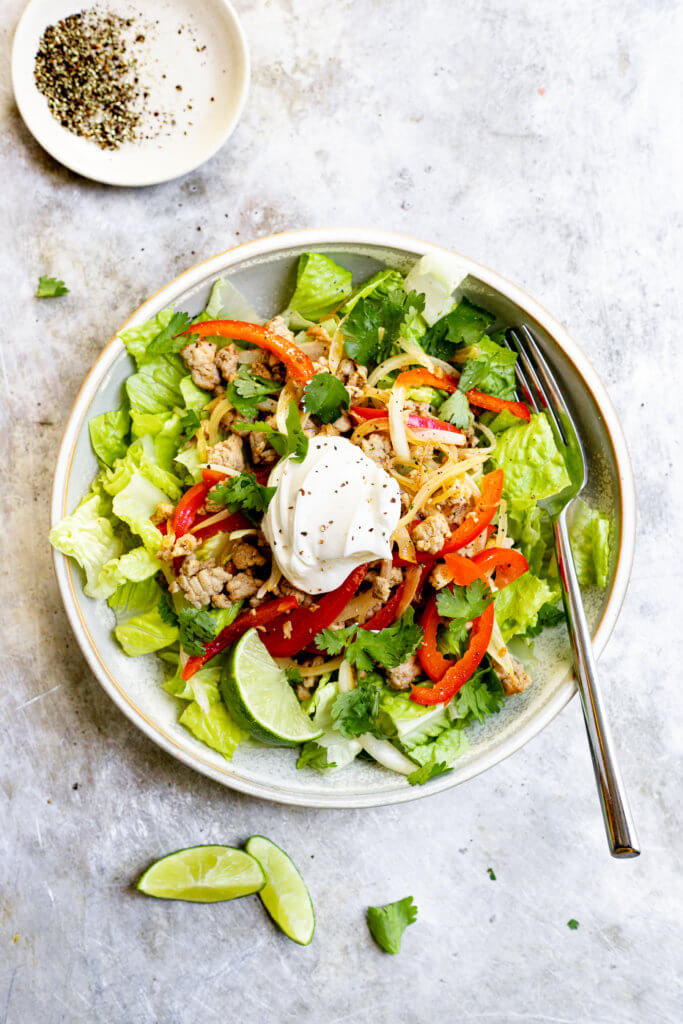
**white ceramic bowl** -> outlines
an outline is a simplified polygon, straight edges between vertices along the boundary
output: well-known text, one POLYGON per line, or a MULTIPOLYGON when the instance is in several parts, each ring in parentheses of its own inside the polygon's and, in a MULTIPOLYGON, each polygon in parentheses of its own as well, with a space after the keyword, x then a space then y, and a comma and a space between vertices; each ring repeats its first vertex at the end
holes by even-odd
POLYGON ((128 18, 132 12, 139 21, 144 42, 130 47, 141 60, 140 81, 149 91, 150 123, 154 123, 153 112, 156 108, 163 115, 162 128, 157 136, 121 145, 116 151, 102 150, 93 142, 67 131, 50 113, 45 97, 38 91, 34 79, 34 58, 45 28, 84 8, 83 0, 30 0, 17 26, 13 43, 11 69, 15 100, 27 128, 48 153, 71 170, 96 181, 117 186, 147 186, 185 175, 206 161, 225 143, 237 124, 246 101, 250 69, 247 43, 236 13, 229 0, 138 0, 132 7, 129 0, 109 0, 106 11, 128 18), (166 127, 172 117, 176 127, 166 127))
MULTIPOLYGON (((221 783, 250 794, 289 804, 332 807, 363 807, 406 801, 453 787, 500 762, 542 730, 575 694, 565 634, 560 629, 537 642, 534 684, 524 693, 508 700, 502 712, 469 731, 471 747, 455 764, 454 770, 422 787, 410 787, 404 778, 367 762, 357 761, 344 770, 324 776, 309 770, 296 771, 293 751, 242 745, 230 763, 197 741, 178 724, 178 703, 161 689, 162 670, 155 657, 127 659, 113 640, 111 614, 105 603, 84 598, 79 572, 61 554, 54 552, 54 563, 61 595, 76 638, 97 679, 119 708, 156 743, 180 760, 221 783)), ((613 516, 613 574, 608 589, 588 599, 596 652, 600 655, 616 622, 629 579, 635 540, 635 493, 630 463, 619 420, 594 369, 561 325, 524 292, 485 267, 464 258, 470 272, 463 292, 511 324, 527 323, 540 339, 546 354, 563 381, 589 456, 589 496, 613 516)), ((345 264, 359 281, 386 263, 403 270, 434 246, 399 235, 365 230, 332 229, 297 232, 257 240, 220 254, 191 269, 161 289, 132 315, 126 326, 135 326, 171 304, 195 314, 203 308, 213 279, 227 275, 265 317, 284 307, 291 288, 297 257, 306 250, 322 251, 345 264)), ((86 491, 97 468, 88 440, 88 418, 118 406, 121 385, 134 366, 116 336, 108 343, 84 383, 70 415, 57 460, 52 499, 52 523, 73 510, 86 491)))

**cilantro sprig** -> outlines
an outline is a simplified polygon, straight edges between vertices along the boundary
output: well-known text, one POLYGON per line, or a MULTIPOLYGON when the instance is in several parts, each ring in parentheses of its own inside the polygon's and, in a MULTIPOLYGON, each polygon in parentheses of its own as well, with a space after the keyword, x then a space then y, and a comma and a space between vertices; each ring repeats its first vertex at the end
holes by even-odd
POLYGON ((332 762, 327 759, 328 750, 314 741, 308 741, 302 745, 301 753, 296 763, 296 768, 301 769, 305 767, 310 767, 320 771, 337 767, 336 762, 332 762))
POLYGON ((388 668, 399 666, 413 654, 422 641, 423 631, 419 625, 414 622, 414 609, 411 607, 392 625, 376 632, 354 625, 340 629, 323 629, 315 641, 319 650, 324 651, 333 656, 338 656, 343 650, 345 659, 359 670, 368 672, 372 671, 376 663, 388 668))
POLYGON ((235 424, 235 429, 243 431, 261 432, 265 434, 270 444, 282 458, 289 457, 298 462, 302 462, 307 455, 309 440, 302 428, 296 403, 291 400, 286 420, 286 433, 282 433, 266 423, 248 423, 240 421, 235 424))
POLYGON ((359 363, 366 366, 372 363, 379 364, 391 354, 392 347, 397 340, 402 326, 411 314, 419 314, 424 310, 425 296, 412 291, 408 293, 397 288, 384 295, 375 292, 359 299, 342 325, 345 349, 350 357, 359 363))
POLYGON ((353 738, 368 733, 379 738, 386 738, 387 734, 380 728, 376 720, 384 687, 382 677, 376 673, 369 673, 363 678, 359 679, 357 685, 351 690, 340 694, 336 697, 331 709, 333 728, 346 738, 353 738))
POLYGON ((384 905, 367 908, 366 916, 369 929, 374 940, 385 952, 392 954, 400 953, 402 935, 406 928, 417 920, 418 910, 411 895, 398 901, 384 905))
POLYGON ((174 610, 167 594, 163 594, 158 605, 158 611, 162 621, 168 625, 178 626, 180 644, 185 652, 191 655, 199 655, 203 654, 206 643, 215 638, 217 631, 215 620, 209 612, 205 610, 192 608, 184 608, 178 614, 174 610))
POLYGON ((458 655, 462 645, 467 637, 467 623, 481 615, 493 599, 493 594, 483 581, 475 580, 469 587, 452 585, 439 591, 436 598, 437 610, 441 616, 451 620, 439 631, 438 646, 443 654, 458 655))
POLYGON ((189 326, 191 319, 190 315, 184 312, 175 312, 171 317, 168 323, 152 340, 147 347, 146 356, 151 357, 160 355, 180 352, 192 340, 190 336, 186 335, 178 337, 189 326))
POLYGON ((272 498, 277 488, 260 485, 254 474, 249 472, 243 472, 238 476, 227 479, 224 483, 218 484, 210 491, 208 496, 210 500, 226 506, 231 513, 242 511, 253 523, 258 524, 265 513, 272 498))
POLYGON ((407 775, 407 781, 411 786, 418 785, 423 785, 431 779, 446 773, 452 770, 446 761, 437 761, 433 755, 431 760, 420 766, 407 775))
POLYGON ((36 293, 36 297, 41 298, 58 297, 68 293, 69 289, 63 281, 49 276, 41 275, 39 281, 36 293))
POLYGON ((338 419, 350 406, 350 394, 344 385, 338 378, 327 372, 319 372, 313 377, 304 388, 304 395, 303 404, 307 412, 318 417, 325 424, 331 423, 338 419))
POLYGON ((239 367, 237 376, 228 386, 226 390, 226 396, 232 404, 242 416, 252 416, 257 405, 267 397, 280 391, 282 385, 274 381, 256 374, 247 366, 243 364, 239 367))

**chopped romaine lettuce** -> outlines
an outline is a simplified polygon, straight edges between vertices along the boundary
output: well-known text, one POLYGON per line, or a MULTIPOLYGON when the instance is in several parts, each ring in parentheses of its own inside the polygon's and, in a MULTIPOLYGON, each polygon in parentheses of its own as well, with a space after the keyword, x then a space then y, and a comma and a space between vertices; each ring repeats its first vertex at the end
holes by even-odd
POLYGON ((544 605, 555 603, 559 596, 557 587, 551 587, 547 581, 538 578, 530 572, 526 572, 496 594, 494 601, 497 620, 506 643, 511 637, 523 634, 536 626, 539 612, 544 605))
POLYGON ((610 553, 609 539, 610 533, 610 525, 609 518, 598 510, 592 509, 581 499, 577 499, 572 506, 569 527, 570 539, 579 582, 584 586, 595 585, 605 588, 608 581, 610 553))
MULTIPOLYGON (((162 591, 154 575, 139 580, 129 579, 121 583, 108 599, 107 603, 115 615, 117 624, 121 624, 138 615, 145 613, 158 605, 162 595, 162 591)), ((142 548, 135 551, 145 551, 142 548)))
POLYGON ((195 385, 190 375, 187 375, 180 380, 179 385, 179 389, 186 409, 194 409, 198 411, 204 408, 211 399, 211 396, 204 390, 195 385))
POLYGON ((191 445, 182 449, 174 458, 174 466, 182 465, 194 484, 202 480, 202 472, 201 465, 203 461, 196 445, 191 445))
POLYGON ((467 360, 463 368, 459 384, 461 390, 466 392, 474 387, 486 394, 492 395, 508 400, 514 398, 516 389, 516 377, 515 373, 516 353, 495 343, 492 339, 485 335, 476 343, 480 354, 467 360))
POLYGON ((139 371, 128 378, 125 385, 131 409, 135 412, 154 413, 168 413, 175 407, 184 405, 184 398, 181 388, 181 381, 187 376, 187 370, 180 356, 170 354, 160 356, 142 365, 139 371))
POLYGON ((200 669, 188 680, 182 679, 180 663, 178 659, 176 672, 163 683, 164 689, 173 696, 186 701, 196 701, 202 705, 206 702, 207 706, 221 701, 219 687, 223 664, 223 659, 216 658, 209 664, 200 669))
POLYGON ((328 257, 317 253, 304 253, 298 258, 296 286, 285 315, 295 311, 307 320, 317 321, 325 314, 337 306, 350 294, 352 286, 352 273, 336 263, 328 257))
POLYGON ((169 495, 157 487, 135 464, 128 455, 112 473, 110 478, 105 482, 105 488, 113 497, 113 513, 129 526, 132 532, 140 536, 144 545, 151 554, 157 553, 163 536, 151 521, 151 517, 159 503, 169 501, 169 495))
POLYGON ((338 695, 338 685, 335 681, 325 684, 320 684, 314 696, 313 726, 324 731, 314 742, 325 751, 325 757, 328 767, 322 768, 322 759, 311 762, 312 766, 325 771, 329 771, 341 768, 349 764, 360 752, 362 748, 361 743, 354 738, 345 738, 340 732, 333 728, 332 707, 338 695))
POLYGON ((433 707, 422 705, 410 699, 410 694, 386 690, 382 694, 377 723, 386 735, 414 745, 428 737, 436 735, 448 722, 441 705, 433 707))
POLYGON ((159 611, 158 604, 149 610, 139 615, 133 616, 114 628, 114 634, 125 654, 131 657, 154 652, 175 643, 178 638, 178 630, 176 626, 170 625, 163 620, 159 611))
POLYGON ((443 763, 447 768, 461 755, 468 749, 469 743, 464 730, 454 727, 446 727, 440 731, 438 735, 423 742, 407 748, 404 740, 399 745, 410 759, 421 765, 443 763))
POLYGON ((106 505, 99 493, 90 492, 77 508, 73 514, 62 519, 50 532, 49 538, 52 545, 62 553, 73 558, 85 572, 86 580, 84 591, 87 596, 98 599, 106 599, 117 586, 109 581, 101 582, 100 577, 103 567, 110 561, 119 557, 123 552, 123 542, 115 531, 111 520, 105 511, 106 505))
POLYGON ((98 459, 107 466, 111 467, 116 459, 125 455, 127 444, 126 438, 130 429, 130 417, 126 409, 107 412, 91 419, 88 424, 90 439, 93 450, 98 459))
POLYGON ((450 361, 456 349, 479 344, 495 318, 485 310, 478 307, 463 297, 451 312, 445 314, 432 325, 420 341, 421 346, 434 357, 450 361))
POLYGON ((194 701, 185 708, 179 720, 181 724, 186 728, 198 739, 230 760, 239 743, 248 737, 246 732, 239 728, 230 716, 222 703, 211 703, 207 710, 203 710, 198 702, 194 701))
POLYGON ((453 294, 456 289, 468 275, 468 269, 458 256, 445 251, 428 253, 417 261, 406 276, 404 284, 406 291, 413 290, 425 296, 424 320, 430 326, 451 310, 454 304, 453 294))
POLYGON ((173 315, 173 308, 168 308, 160 312, 155 316, 137 327, 123 331, 118 335, 128 352, 135 360, 139 369, 145 361, 147 349, 152 340, 160 334, 168 325, 173 315))
POLYGON ((360 285, 356 287, 340 309, 340 313, 344 316, 350 313, 359 300, 376 292, 386 295, 395 289, 402 290, 404 286, 404 280, 398 272, 387 268, 378 272, 360 285))
MULTIPOLYGON (((261 324, 263 320, 249 302, 230 280, 219 278, 213 284, 205 310, 197 317, 195 323, 207 320, 229 319, 261 324)), ((221 343, 226 343, 227 339, 221 339, 221 343)))
POLYGON ((505 472, 504 495, 510 509, 517 511, 533 507, 537 501, 562 491, 570 482, 563 459, 555 443, 550 425, 543 413, 532 414, 530 422, 523 422, 503 432, 498 438, 498 444, 491 456, 491 461, 505 472))
POLYGON ((102 586, 120 589, 126 582, 139 583, 155 576, 161 568, 161 562, 143 547, 138 547, 107 562, 103 567, 100 574, 99 581, 102 586))

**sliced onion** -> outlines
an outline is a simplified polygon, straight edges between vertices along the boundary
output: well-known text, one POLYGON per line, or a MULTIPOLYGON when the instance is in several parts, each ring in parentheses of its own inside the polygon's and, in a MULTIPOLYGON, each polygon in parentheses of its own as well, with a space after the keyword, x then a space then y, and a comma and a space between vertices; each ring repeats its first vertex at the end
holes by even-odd
POLYGON ((433 372, 435 365, 438 365, 438 361, 433 358, 422 349, 413 341, 399 337, 397 343, 401 349, 414 359, 415 362, 423 366, 433 372))
POLYGON ((404 419, 405 388, 395 386, 391 392, 388 408, 389 430, 393 449, 400 458, 410 459, 410 452, 404 419))
POLYGON ((417 591, 422 572, 422 566, 418 565, 412 565, 407 568, 401 595, 401 599, 395 613, 396 620, 400 618, 411 604, 417 591))
POLYGON ((392 771, 405 775, 412 773, 416 769, 416 765, 410 761, 402 754, 388 740, 380 740, 370 734, 363 734, 358 738, 361 745, 378 763, 392 771))
POLYGON ((392 542, 397 545, 399 555, 404 561, 415 562, 416 558, 415 548, 409 533, 405 526, 398 526, 392 535, 392 542))
POLYGON ((328 356, 328 361, 331 373, 335 373, 344 355, 344 340, 343 335, 338 326, 333 335, 328 356))
POLYGON ((192 526, 189 531, 190 533, 194 533, 208 527, 220 522, 226 519, 232 515, 226 508, 212 516, 192 526))
POLYGON ((465 435, 459 432, 417 427, 411 427, 408 431, 408 439, 412 441, 413 437, 418 443, 425 443, 461 446, 466 445, 466 439, 465 435))
POLYGON ((239 353, 238 360, 240 363, 249 364, 258 361, 259 357, 263 354, 261 349, 257 348, 251 349, 242 349, 239 353))
MULTIPOLYGON (((301 674, 304 678, 327 674, 340 669, 344 660, 342 655, 333 659, 314 666, 297 666, 301 674)), ((297 663, 292 661, 292 666, 297 663)))
POLYGON ((415 365, 416 361, 415 355, 405 353, 393 356, 378 365, 368 378, 368 384, 373 386, 386 375, 396 369, 411 365, 415 365))
POLYGON ((338 687, 340 693, 348 692, 355 688, 356 685, 355 674, 353 669, 347 661, 343 660, 339 668, 338 687))
POLYGON ((257 535, 259 532, 258 528, 255 527, 251 528, 247 528, 234 531, 231 531, 228 535, 230 541, 239 540, 247 536, 253 535, 257 535))
POLYGON ((218 463, 213 463, 208 461, 200 464, 200 468, 204 470, 204 468, 222 473, 227 477, 240 476, 240 471, 234 469, 218 463))
POLYGON ((233 408, 232 403, 226 398, 224 398, 216 404, 213 409, 210 416, 208 426, 208 443, 211 448, 217 441, 220 423, 224 415, 233 408))

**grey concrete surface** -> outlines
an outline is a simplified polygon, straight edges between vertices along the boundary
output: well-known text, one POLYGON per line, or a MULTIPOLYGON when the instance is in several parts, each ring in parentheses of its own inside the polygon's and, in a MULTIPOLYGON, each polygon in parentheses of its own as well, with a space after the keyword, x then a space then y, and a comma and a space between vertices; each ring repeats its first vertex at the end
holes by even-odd
POLYGON ((578 0, 574 3, 410 0, 238 0, 254 58, 251 96, 237 133, 211 162, 182 180, 143 190, 114 190, 77 178, 50 159, 24 129, 12 101, 7 56, 23 0, 4 0, 0 12, 0 226, 2 470, 0 844, 0 1024, 167 1024, 243 1022, 561 1022, 565 1024, 672 1024, 681 1020, 681 557, 681 264, 682 156, 680 47, 683 7, 667 0, 578 0), (514 758, 456 791, 398 807, 358 812, 292 810, 235 795, 174 762, 131 726, 100 690, 76 647, 58 597, 46 537, 51 476, 59 439, 80 382, 108 337, 142 300, 189 265, 237 242, 284 229, 324 225, 370 226, 398 230, 455 247, 521 284, 564 322, 599 370, 622 418, 634 461, 640 505, 638 548, 631 590, 600 669, 644 850, 640 860, 618 864, 607 856, 578 701, 514 758), (180 846, 212 841, 238 843, 258 830, 285 846, 304 870, 318 911, 314 944, 300 949, 272 929, 255 899, 215 906, 157 904, 136 895, 131 884, 149 860, 180 846), (419 906, 419 921, 405 933, 402 955, 391 958, 372 946, 363 909, 411 893, 419 906), (40 273, 61 276, 72 289, 64 299, 39 302, 32 297, 40 273))

